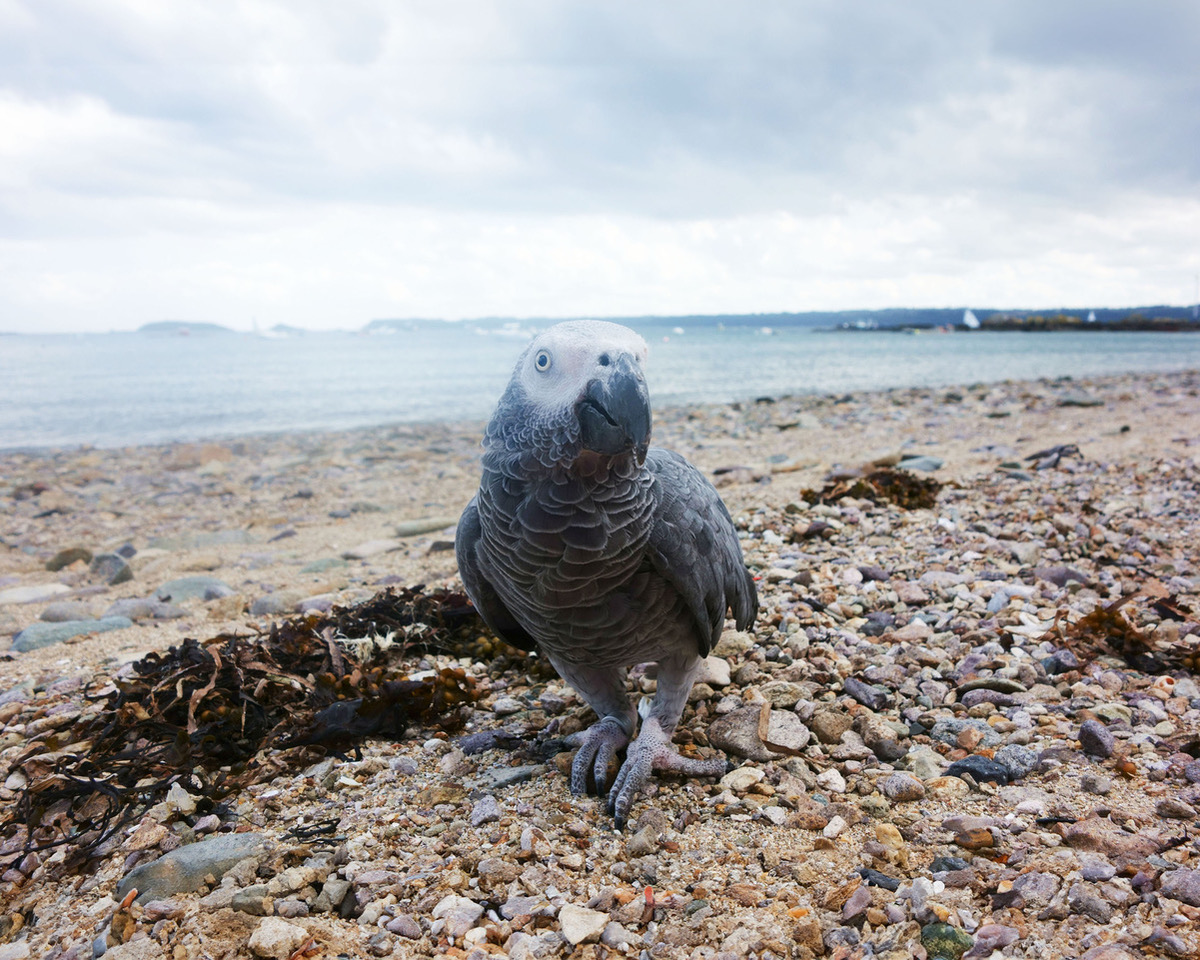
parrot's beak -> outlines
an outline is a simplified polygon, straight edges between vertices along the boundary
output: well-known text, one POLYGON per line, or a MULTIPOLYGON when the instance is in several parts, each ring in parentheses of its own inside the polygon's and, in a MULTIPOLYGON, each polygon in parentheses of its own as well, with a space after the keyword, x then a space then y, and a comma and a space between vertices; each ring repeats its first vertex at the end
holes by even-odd
POLYGON ((581 439, 584 449, 611 457, 633 452, 639 465, 644 462, 650 441, 651 417, 648 390, 639 366, 632 359, 622 357, 605 370, 606 375, 590 381, 576 407, 581 429, 581 439))

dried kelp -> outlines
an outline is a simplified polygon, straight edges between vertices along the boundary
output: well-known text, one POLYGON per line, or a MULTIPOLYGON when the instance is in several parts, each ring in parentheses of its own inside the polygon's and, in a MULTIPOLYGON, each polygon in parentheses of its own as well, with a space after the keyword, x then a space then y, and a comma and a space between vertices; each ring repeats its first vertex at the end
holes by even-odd
POLYGON ((1174 670, 1184 669, 1195 672, 1200 666, 1200 637, 1193 634, 1181 636, 1167 631, 1139 625, 1133 611, 1143 607, 1152 608, 1161 615, 1182 619, 1189 609, 1171 597, 1162 582, 1151 579, 1140 590, 1098 607, 1072 623, 1057 620, 1046 638, 1060 642, 1085 663, 1103 655, 1118 656, 1131 666, 1150 674, 1161 674, 1174 670))
POLYGON ((830 481, 819 491, 809 489, 802 491, 802 498, 811 503, 831 504, 846 497, 869 500, 873 503, 894 503, 904 509, 932 508, 943 485, 938 481, 931 478, 920 478, 904 470, 884 467, 875 469, 865 475, 848 477, 830 481))
POLYGON ((444 669, 414 678, 401 669, 404 655, 413 649, 456 651, 478 639, 482 624, 463 594, 424 591, 421 586, 397 591, 390 589, 361 605, 290 619, 256 635, 223 635, 205 642, 189 639, 164 653, 151 653, 90 694, 98 709, 84 710, 73 723, 29 744, 8 770, 21 771, 27 782, 0 817, 0 866, 9 865, 32 850, 66 847, 66 867, 78 867, 104 847, 124 825, 166 796, 177 781, 209 806, 237 790, 313 760, 312 748, 344 750, 368 737, 401 737, 410 725, 431 725, 450 732, 462 726, 462 706, 476 700, 475 682, 462 669, 444 669))

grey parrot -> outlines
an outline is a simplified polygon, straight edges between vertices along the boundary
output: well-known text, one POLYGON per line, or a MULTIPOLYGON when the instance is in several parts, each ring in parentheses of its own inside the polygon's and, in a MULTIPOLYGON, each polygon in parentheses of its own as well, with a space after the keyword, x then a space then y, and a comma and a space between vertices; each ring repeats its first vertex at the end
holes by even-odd
POLYGON ((757 614, 758 598, 729 514, 709 481, 679 454, 650 446, 651 414, 643 367, 648 349, 643 339, 626 327, 602 321, 574 321, 558 324, 537 336, 524 352, 484 434, 481 485, 458 522, 455 553, 466 592, 489 627, 506 642, 541 653, 600 717, 580 735, 570 778, 572 793, 605 792, 608 767, 620 749, 629 748, 606 799, 618 829, 623 827, 634 799, 656 770, 710 777, 725 772, 725 761, 684 758, 670 743, 701 662, 721 634, 729 608, 739 629, 747 629, 757 614), (658 665, 656 694, 635 740, 637 715, 626 694, 626 668, 651 661, 658 665))

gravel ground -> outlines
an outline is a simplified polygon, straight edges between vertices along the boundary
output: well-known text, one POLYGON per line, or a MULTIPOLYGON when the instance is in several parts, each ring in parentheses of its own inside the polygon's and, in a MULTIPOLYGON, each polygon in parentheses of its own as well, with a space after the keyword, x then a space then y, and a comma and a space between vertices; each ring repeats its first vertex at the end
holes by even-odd
MULTIPOLYGON (((215 807, 179 786, 83 873, 64 870, 61 853, 26 853, 11 823, 0 846, 0 957, 209 957, 369 956, 552 957, 1185 957, 1200 954, 1200 845, 1193 836, 1200 794, 1200 689, 1193 674, 1200 645, 1200 374, 1188 373, 798 398, 658 411, 655 442, 679 450, 712 475, 736 520, 763 605, 752 632, 727 632, 695 689, 676 739, 687 751, 721 751, 737 766, 719 782, 663 779, 635 804, 628 831, 617 834, 597 800, 570 796, 556 743, 592 718, 572 690, 529 659, 413 656, 404 669, 462 668, 483 693, 460 733, 419 728, 255 785, 215 807), (874 461, 943 483, 932 508, 903 508, 858 483, 874 461)), ((56 753, 73 749, 55 734, 96 707, 95 696, 145 653, 371 597, 388 583, 457 587, 451 543, 456 515, 474 490, 480 423, 236 439, 210 445, 0 454, 0 648, 0 797, 8 806, 56 753)), ((634 671, 633 688, 653 692, 652 671, 634 671)))

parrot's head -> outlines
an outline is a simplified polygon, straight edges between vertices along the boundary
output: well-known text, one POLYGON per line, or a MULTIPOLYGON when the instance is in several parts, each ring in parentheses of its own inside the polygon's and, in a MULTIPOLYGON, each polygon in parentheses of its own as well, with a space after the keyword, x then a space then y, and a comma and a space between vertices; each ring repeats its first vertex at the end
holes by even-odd
POLYGON ((639 465, 644 461, 649 446, 651 430, 651 411, 643 367, 648 351, 644 339, 626 327, 605 321, 584 320, 559 323, 538 335, 519 358, 506 399, 518 403, 519 414, 535 422, 555 425, 558 440, 570 440, 562 449, 610 457, 632 454, 639 465))

